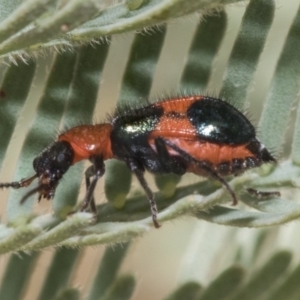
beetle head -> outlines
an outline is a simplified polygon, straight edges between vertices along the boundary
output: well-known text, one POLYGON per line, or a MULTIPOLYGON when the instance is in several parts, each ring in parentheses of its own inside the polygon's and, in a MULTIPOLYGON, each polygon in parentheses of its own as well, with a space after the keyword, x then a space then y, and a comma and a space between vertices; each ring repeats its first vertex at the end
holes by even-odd
POLYGON ((34 159, 33 163, 33 167, 36 172, 36 177, 38 177, 39 186, 38 184, 39 200, 43 197, 49 199, 54 197, 55 190, 59 182, 62 177, 67 171, 72 164, 74 156, 74 152, 71 146, 68 142, 64 141, 57 141, 52 144, 48 147, 39 155, 34 159))

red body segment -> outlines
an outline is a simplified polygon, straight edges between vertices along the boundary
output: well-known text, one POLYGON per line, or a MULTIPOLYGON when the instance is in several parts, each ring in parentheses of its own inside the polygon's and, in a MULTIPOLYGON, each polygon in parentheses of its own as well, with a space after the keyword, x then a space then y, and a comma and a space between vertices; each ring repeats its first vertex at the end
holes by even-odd
POLYGON ((206 98, 205 96, 185 96, 183 97, 177 97, 171 98, 165 101, 158 102, 153 104, 153 106, 160 107, 164 108, 163 109, 165 114, 167 114, 171 112, 176 112, 186 114, 188 109, 190 108, 191 104, 197 101, 200 101, 206 98))
POLYGON ((58 140, 63 141, 69 142, 72 147, 74 151, 74 157, 73 164, 82 160, 88 159, 92 156, 97 155, 102 156, 104 160, 108 159, 113 158, 113 154, 111 148, 110 135, 112 128, 111 124, 107 123, 102 124, 92 125, 85 125, 74 127, 59 136, 58 140))
POLYGON ((201 100, 205 97, 199 97, 189 96, 191 97, 173 98, 168 100, 164 102, 160 102, 154 105, 162 108, 164 113, 155 127, 150 134, 149 139, 150 144, 151 141, 158 137, 170 138, 187 139, 195 139, 197 136, 196 128, 191 124, 187 117, 187 111, 193 102, 201 100))
MULTIPOLYGON (((214 144, 203 141, 193 139, 175 138, 168 138, 171 142, 179 147, 190 155, 197 160, 202 161, 209 161, 215 169, 218 165, 225 162, 231 162, 235 159, 243 159, 251 157, 251 158, 255 158, 255 156, 250 150, 246 148, 246 145, 233 146, 223 145, 214 144)), ((187 171, 199 174, 202 172, 196 171, 197 167, 190 166, 187 171)), ((168 152, 174 156, 178 156, 178 153, 172 149, 168 147, 168 152)), ((154 139, 150 139, 149 143, 155 150, 154 139)))

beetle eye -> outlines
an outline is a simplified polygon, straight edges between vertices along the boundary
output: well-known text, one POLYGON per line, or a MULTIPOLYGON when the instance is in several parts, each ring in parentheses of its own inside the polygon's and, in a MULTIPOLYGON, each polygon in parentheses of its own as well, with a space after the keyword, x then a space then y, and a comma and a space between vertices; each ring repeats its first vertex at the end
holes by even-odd
POLYGON ((57 162, 61 163, 62 162, 65 160, 65 154, 64 153, 60 153, 57 157, 57 162))

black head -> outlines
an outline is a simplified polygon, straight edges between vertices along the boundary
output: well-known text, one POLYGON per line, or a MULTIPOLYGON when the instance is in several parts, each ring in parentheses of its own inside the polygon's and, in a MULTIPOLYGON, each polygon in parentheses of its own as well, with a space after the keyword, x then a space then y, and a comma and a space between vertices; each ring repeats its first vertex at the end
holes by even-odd
POLYGON ((59 181, 69 168, 72 164, 74 156, 74 150, 68 142, 64 141, 59 141, 54 143, 48 147, 38 156, 34 159, 33 163, 33 167, 39 180, 40 191, 39 189, 39 195, 49 199, 54 197, 55 190, 59 182, 59 181))

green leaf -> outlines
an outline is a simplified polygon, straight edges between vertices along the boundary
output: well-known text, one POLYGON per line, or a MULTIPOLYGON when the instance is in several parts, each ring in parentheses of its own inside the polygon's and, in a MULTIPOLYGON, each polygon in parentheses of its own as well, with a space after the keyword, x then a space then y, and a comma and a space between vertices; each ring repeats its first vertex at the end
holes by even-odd
POLYGON ((198 300, 199 298, 199 296, 202 290, 202 288, 200 284, 196 282, 194 282, 190 281, 192 282, 187 282, 178 287, 174 292, 166 298, 164 299, 167 300, 180 300, 185 299, 194 300, 198 300))
MULTIPOLYGON (((56 226, 33 239, 25 242, 22 248, 20 249, 24 251, 41 249, 51 245, 55 245, 79 233, 83 229, 92 223, 93 221, 91 214, 85 213, 77 213, 70 217, 65 221, 56 226)), ((33 223, 34 225, 34 220, 33 223)))
POLYGON ((101 14, 98 18, 71 33, 77 39, 84 37, 93 37, 105 34, 113 34, 135 29, 135 30, 143 28, 147 26, 151 26, 162 23, 169 19, 192 13, 198 10, 205 12, 232 2, 238 2, 240 1, 224 0, 213 0, 208 2, 201 0, 191 0, 187 1, 183 0, 160 1, 156 0, 149 0, 147 4, 140 7, 140 9, 129 11, 128 7, 125 3, 108 9, 101 14))
MULTIPOLYGON (((129 247, 129 243, 121 244, 114 247, 107 247, 103 257, 97 273, 94 280, 91 290, 87 299, 90 300, 96 300, 101 298, 106 293, 108 288, 113 284, 116 279, 117 274, 121 264, 123 261, 129 247)), ((128 279, 130 284, 131 280, 132 279, 128 279)), ((119 283, 122 285, 124 283, 119 283)))
POLYGON ((293 163, 297 165, 298 166, 300 166, 300 110, 299 99, 298 102, 297 116, 296 120, 295 127, 293 138, 292 149, 292 155, 293 163))
POLYGON ((132 47, 123 78, 118 105, 123 106, 124 104, 133 105, 147 103, 156 67, 161 50, 163 46, 166 33, 166 27, 160 29, 160 31, 155 33, 155 38, 150 35, 136 35, 132 47))
POLYGON ((1 138, 0 149, 0 166, 1 166, 9 143, 16 125, 17 121, 20 116, 24 104, 27 98, 29 92, 36 68, 36 64, 32 61, 29 65, 22 64, 21 66, 12 66, 7 69, 2 83, 0 88, 1 94, 1 99, 0 118, 1 122, 0 133, 1 138))
POLYGON ((204 290, 199 299, 200 300, 204 300, 225 299, 235 293, 235 292, 239 287, 243 280, 245 275, 245 270, 238 266, 232 266, 219 275, 215 280, 211 282, 209 286, 204 290))
POLYGON ((241 0, 215 0, 208 2, 204 0, 175 0, 169 1, 165 0, 161 1, 156 0, 142 1, 129 1, 115 5, 106 8, 102 1, 98 0, 71 0, 62 5, 58 5, 55 10, 56 0, 28 0, 17 7, 17 5, 12 6, 7 4, 7 1, 3 0, 4 11, 0 17, 0 32, 2 32, 2 43, 0 43, 0 54, 4 58, 8 57, 12 60, 12 54, 23 58, 34 51, 45 49, 51 47, 55 49, 66 47, 70 49, 75 43, 89 41, 114 34, 136 30, 141 30, 147 27, 163 23, 170 19, 193 13, 198 10, 206 13, 216 8, 232 2, 238 2, 241 0))
POLYGON ((125 205, 126 199, 131 187, 132 177, 131 173, 128 171, 128 167, 122 163, 116 160, 110 160, 105 164, 106 168, 105 179, 105 193, 107 200, 111 202, 114 207, 120 209, 125 205))
POLYGON ((0 21, 2 21, 6 18, 16 9, 17 9, 20 4, 22 4, 23 1, 21 0, 12 1, 8 0, 1 0, 0 3, 0 21))
POLYGON ((296 300, 299 295, 300 291, 299 282, 300 270, 300 266, 298 265, 292 272, 292 273, 285 277, 283 282, 275 287, 268 297, 265 299, 272 300, 291 299, 295 299, 293 297, 294 295, 296 300))
MULTIPOLYGON (((28 25, 33 22, 44 13, 51 10, 54 6, 58 0, 44 0, 40 1, 32 0, 28 0, 20 3, 21 5, 16 9, 9 15, 7 17, 1 24, 0 41, 3 41, 20 30, 28 25)), ((6 2, 5 9, 9 5, 6 2)), ((9 1, 13 3, 17 1, 9 1)), ((0 18, 0 20, 5 18, 0 18)), ((0 8, 1 11, 1 5, 0 8)))
MULTIPOLYGON (((0 242, 0 254, 3 254, 9 252, 15 251, 21 247, 25 244, 31 241, 38 236, 43 232, 41 227, 28 225, 22 226, 22 224, 19 224, 18 228, 14 229, 11 228, 5 231, 6 234, 2 234, 2 238, 0 242)), ((1 229, 2 233, 6 229, 2 228, 1 229)))
POLYGON ((100 300, 125 300, 130 299, 133 293, 135 285, 135 280, 134 276, 130 275, 123 275, 116 279, 112 286, 109 289, 103 297, 97 298, 100 300))
POLYGON ((258 61, 263 49, 270 28, 272 24, 275 8, 275 3, 271 0, 267 1, 263 0, 257 1, 250 1, 243 18, 240 30, 231 53, 228 66, 224 78, 223 86, 220 94, 233 103, 239 108, 243 110, 247 94, 248 87, 252 79, 257 66, 258 61))
POLYGON ((248 283, 245 286, 232 300, 244 299, 247 300, 258 299, 262 295, 268 293, 266 287, 270 288, 276 285, 279 280, 284 274, 289 266, 291 261, 292 255, 289 251, 280 251, 272 256, 265 264, 260 270, 258 270, 248 283))
POLYGON ((13 36, 0 44, 0 55, 5 53, 23 49, 33 45, 37 48, 37 44, 45 43, 54 38, 57 38, 66 32, 71 30, 91 19, 100 8, 101 4, 94 1, 71 0, 64 5, 61 9, 51 16, 47 18, 39 20, 37 26, 24 31, 23 34, 13 36))
MULTIPOLYGON (((49 300, 53 299, 53 296, 59 293, 61 289, 66 288, 67 283, 70 276, 71 275, 75 260, 77 258, 79 250, 75 249, 70 249, 60 248, 56 253, 52 261, 51 267, 50 267, 42 289, 40 295, 38 299, 41 300, 49 300)), ((60 299, 65 299, 64 297, 60 299)))
POLYGON ((198 25, 187 59, 188 59, 181 79, 181 88, 189 92, 198 91, 205 91, 212 71, 212 64, 226 31, 227 23, 227 17, 225 12, 221 11, 219 14, 206 17, 206 19, 198 25))
POLYGON ((157 187, 160 191, 164 197, 168 198, 174 195, 177 185, 180 181, 181 180, 181 176, 174 174, 160 174, 155 176, 155 182, 157 187))
POLYGON ((52 300, 80 300, 80 293, 78 289, 72 288, 68 288, 63 290, 52 300))
POLYGON ((261 118, 259 124, 260 132, 259 136, 267 148, 273 150, 274 154, 279 154, 281 146, 284 140, 286 130, 294 102, 300 87, 300 62, 298 59, 298 54, 300 50, 300 42, 298 38, 300 31, 300 9, 299 9, 287 36, 285 44, 277 64, 275 73, 271 85, 269 93, 264 105, 261 118))
POLYGON ((38 254, 37 253, 30 255, 22 254, 21 256, 15 254, 11 256, 3 278, 1 283, 0 294, 0 298, 4 300, 21 299, 22 294, 23 290, 27 283, 29 277, 37 258, 38 258, 38 254))

